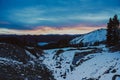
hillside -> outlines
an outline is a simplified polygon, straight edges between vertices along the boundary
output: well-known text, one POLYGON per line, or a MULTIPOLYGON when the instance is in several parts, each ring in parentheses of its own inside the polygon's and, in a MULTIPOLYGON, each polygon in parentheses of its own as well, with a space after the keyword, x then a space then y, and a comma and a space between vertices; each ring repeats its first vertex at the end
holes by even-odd
POLYGON ((102 42, 106 40, 106 29, 100 29, 95 31, 94 31, 83 35, 79 37, 77 37, 70 41, 70 44, 74 45, 79 44, 83 44, 83 46, 86 46, 93 45, 98 42, 102 42))
POLYGON ((53 71, 53 75, 54 75, 56 80, 120 80, 120 52, 109 52, 108 48, 107 48, 103 45, 99 46, 83 47, 78 49, 76 48, 67 48, 57 49, 45 50, 46 54, 45 57, 46 57, 44 61, 43 62, 49 69, 53 71))
POLYGON ((41 58, 43 58, 43 56, 41 50, 38 50, 35 48, 30 47, 26 48, 23 47, 23 48, 20 47, 15 45, 3 43, 0 43, 0 80, 50 80, 50 79, 54 80, 53 75, 52 77, 52 72, 43 64, 42 63, 41 58))

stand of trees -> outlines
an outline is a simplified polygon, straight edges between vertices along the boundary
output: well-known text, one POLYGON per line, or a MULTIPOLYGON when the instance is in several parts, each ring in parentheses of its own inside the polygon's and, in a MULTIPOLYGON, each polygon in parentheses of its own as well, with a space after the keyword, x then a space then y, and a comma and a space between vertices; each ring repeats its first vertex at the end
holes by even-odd
POLYGON ((107 37, 107 41, 105 42, 107 42, 107 46, 114 46, 118 44, 120 39, 120 34, 119 23, 118 16, 116 14, 114 17, 109 19, 109 22, 107 26, 107 35, 106 35, 107 37))

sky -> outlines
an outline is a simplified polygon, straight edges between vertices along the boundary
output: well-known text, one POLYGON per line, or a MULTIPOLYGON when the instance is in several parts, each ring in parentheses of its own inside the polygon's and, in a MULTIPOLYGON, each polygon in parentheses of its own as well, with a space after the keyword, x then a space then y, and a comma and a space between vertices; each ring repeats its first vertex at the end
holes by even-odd
POLYGON ((0 34, 38 34, 36 35, 43 34, 81 34, 85 33, 101 28, 105 28, 108 21, 110 17, 113 17, 116 13, 119 17, 120 15, 120 0, 0 0, 0 34))

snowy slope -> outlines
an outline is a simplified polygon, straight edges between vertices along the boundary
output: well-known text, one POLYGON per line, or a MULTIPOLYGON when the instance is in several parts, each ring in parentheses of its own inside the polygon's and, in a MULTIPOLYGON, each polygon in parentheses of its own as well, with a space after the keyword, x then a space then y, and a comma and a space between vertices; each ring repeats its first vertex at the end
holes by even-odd
POLYGON ((113 52, 113 53, 108 51, 108 50, 105 46, 101 45, 101 46, 92 47, 94 46, 89 47, 77 48, 67 48, 55 49, 45 50, 45 58, 43 62, 49 69, 53 71, 53 74, 56 80, 119 80, 120 77, 114 77, 117 79, 113 79, 114 76, 116 75, 120 75, 120 52, 113 52), (55 55, 59 52, 57 51, 61 51, 61 53, 57 55, 55 55), (101 49, 101 51, 95 52, 95 50, 98 50, 101 49))
POLYGON ((78 44, 83 43, 84 45, 88 44, 86 45, 92 45, 96 42, 101 42, 106 40, 106 30, 104 29, 100 29, 95 31, 94 31, 87 34, 85 34, 70 41, 70 44, 78 44))
POLYGON ((120 52, 117 52, 113 53, 99 53, 94 55, 95 57, 85 62, 76 68, 77 69, 68 75, 66 80, 80 80, 84 79, 86 80, 90 79, 99 80, 112 80, 112 77, 117 74, 120 74, 120 52))

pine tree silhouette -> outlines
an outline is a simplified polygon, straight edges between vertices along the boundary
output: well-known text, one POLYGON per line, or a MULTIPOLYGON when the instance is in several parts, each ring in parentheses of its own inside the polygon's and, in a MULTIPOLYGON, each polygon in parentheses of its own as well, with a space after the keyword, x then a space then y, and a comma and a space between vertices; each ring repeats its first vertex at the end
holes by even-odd
POLYGON ((107 45, 110 46, 114 46, 118 44, 119 42, 119 32, 120 34, 119 27, 119 23, 118 16, 116 14, 113 19, 111 18, 110 17, 109 22, 107 26, 107 45))

